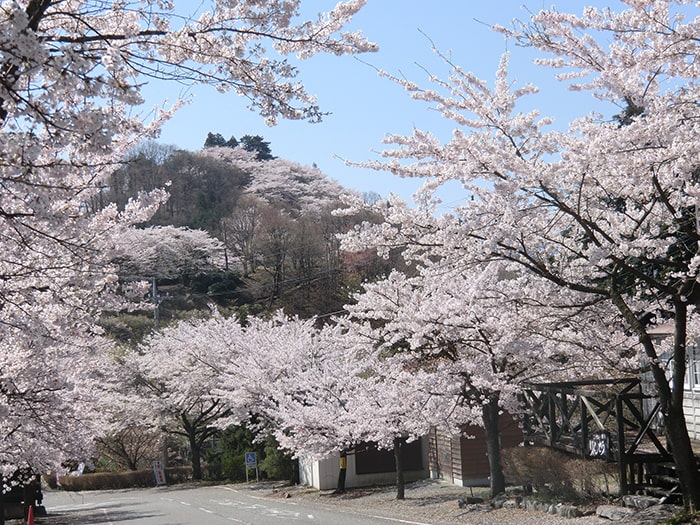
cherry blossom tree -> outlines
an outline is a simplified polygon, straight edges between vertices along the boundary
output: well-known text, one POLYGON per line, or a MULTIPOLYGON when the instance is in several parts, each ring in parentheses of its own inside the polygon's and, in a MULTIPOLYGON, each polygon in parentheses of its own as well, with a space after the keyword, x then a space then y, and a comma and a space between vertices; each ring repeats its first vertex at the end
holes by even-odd
POLYGON ((185 436, 190 447, 194 479, 202 479, 201 457, 202 448, 206 441, 227 425, 238 423, 248 415, 244 397, 240 396, 241 388, 230 391, 228 399, 216 394, 223 378, 224 365, 231 360, 235 362, 236 354, 232 351, 228 337, 242 334, 242 328, 235 318, 224 319, 215 314, 212 319, 186 320, 151 335, 141 346, 139 351, 130 353, 125 361, 127 368, 140 388, 140 395, 149 402, 143 413, 156 429, 164 428, 167 432, 185 436))
MULTIPOLYGON (((586 316, 572 314, 565 323, 560 311, 580 302, 583 298, 561 293, 556 287, 537 286, 538 302, 533 302, 529 292, 533 287, 532 276, 517 274, 514 268, 496 261, 483 265, 465 264, 460 251, 454 258, 433 259, 429 265, 418 267, 412 277, 394 270, 386 279, 364 285, 362 292, 355 295, 355 303, 347 306, 350 319, 357 325, 350 329, 362 335, 376 352, 378 377, 386 378, 386 370, 399 370, 412 376, 412 387, 394 387, 396 403, 394 410, 401 409, 408 391, 425 392, 423 404, 431 406, 429 418, 422 409, 402 415, 403 424, 439 426, 452 433, 457 433, 462 425, 470 424, 484 427, 489 460, 491 489, 494 496, 506 489, 500 461, 500 416, 504 410, 515 416, 522 410, 519 400, 523 382, 568 378, 590 378, 614 365, 619 369, 632 369, 637 361, 622 358, 633 344, 624 334, 612 339, 610 326, 599 334, 580 331, 580 327, 588 326, 594 314, 599 327, 611 312, 591 308, 586 316), (589 348, 594 345, 604 349, 592 356, 589 348), (580 366, 581 359, 588 361, 584 370, 580 366)), ((425 221, 436 223, 441 221, 425 215, 425 221)), ((382 383, 392 383, 393 372, 382 383)), ((380 423, 378 429, 392 428, 380 423)))
POLYGON ((123 276, 134 276, 138 278, 149 278, 174 279, 195 271, 203 271, 222 268, 224 264, 223 256, 224 246, 218 239, 213 238, 203 231, 171 226, 157 226, 141 229, 131 228, 115 239, 112 253, 113 261, 118 267, 118 273, 123 276))
MULTIPOLYGON (((545 53, 540 63, 563 71, 558 77, 575 89, 592 93, 596 99, 621 106, 620 117, 610 120, 594 113, 571 122, 568 132, 547 130, 552 121, 535 111, 523 112, 524 97, 538 92, 532 84, 516 89, 508 77, 508 55, 501 60, 493 87, 449 61, 450 73, 446 81, 433 76, 430 90, 403 79, 393 78, 415 98, 431 104, 456 126, 451 139, 443 143, 430 133, 417 129, 410 137, 390 136, 386 141, 396 146, 384 153, 388 160, 373 165, 405 177, 425 177, 419 197, 420 205, 433 212, 436 201, 434 191, 449 181, 459 181, 474 198, 454 209, 452 221, 437 228, 426 228, 398 206, 385 207, 386 224, 374 229, 378 245, 410 245, 408 254, 421 260, 458 254, 465 263, 506 262, 564 292, 574 291, 587 297, 591 308, 602 303, 612 306, 620 322, 616 333, 631 332, 638 340, 638 348, 651 369, 664 416, 666 433, 681 483, 685 504, 690 511, 700 509, 700 480, 683 413, 683 385, 687 346, 697 335, 696 293, 698 272, 696 209, 698 194, 698 100, 700 93, 697 32, 700 19, 684 19, 685 1, 628 1, 623 12, 586 8, 580 16, 542 10, 523 25, 501 31, 545 53), (659 342, 650 335, 649 318, 674 324, 672 340, 659 342), (664 352, 669 349, 670 372, 664 352)), ((536 302, 539 285, 529 290, 536 302)))
POLYGON ((232 400, 238 398, 242 389, 249 407, 260 419, 260 429, 273 433, 282 447, 295 452, 303 451, 314 457, 321 457, 348 447, 356 441, 352 432, 344 434, 341 430, 343 417, 343 405, 355 392, 351 378, 358 374, 348 373, 351 365, 356 371, 362 368, 339 343, 338 331, 332 328, 316 329, 314 319, 304 320, 288 317, 279 312, 270 319, 249 317, 244 326, 213 320, 209 321, 226 332, 231 358, 226 362, 220 390, 221 395, 232 400))
POLYGON ((365 341, 363 352, 355 352, 355 360, 364 365, 361 373, 353 379, 357 389, 345 407, 349 414, 346 418, 356 434, 363 439, 355 445, 356 451, 371 442, 381 449, 393 451, 396 476, 396 499, 405 499, 404 450, 406 443, 425 437, 432 428, 439 427, 454 431, 464 414, 457 402, 459 398, 459 386, 444 363, 434 363, 429 367, 421 367, 399 355, 390 357, 365 341), (369 348, 373 350, 370 355, 366 355, 369 348))
MULTIPOLYGON (((243 337, 235 339, 238 357, 235 368, 230 369, 229 377, 222 385, 223 395, 242 384, 249 393, 249 400, 257 412, 262 430, 273 433, 280 446, 305 459, 320 459, 336 454, 343 456, 371 441, 384 449, 394 449, 397 469, 397 498, 403 499, 404 492, 401 450, 405 441, 421 438, 434 425, 443 424, 459 412, 454 403, 456 395, 450 399, 445 379, 450 377, 437 366, 430 370, 411 367, 381 355, 373 342, 359 326, 351 326, 347 321, 316 328, 313 320, 299 320, 278 314, 271 320, 251 319, 243 337), (434 395, 435 390, 441 392, 441 396, 434 395)), ((345 469, 340 467, 337 491, 344 491, 345 469)))
MULTIPOLYGON (((161 426, 188 435, 196 474, 202 470, 197 465, 202 440, 228 425, 248 421, 260 435, 273 434, 281 446, 299 456, 320 458, 337 453, 344 454, 363 443, 374 442, 383 448, 395 448, 399 483, 397 496, 403 498, 403 489, 400 451, 403 443, 426 434, 431 427, 453 418, 463 421, 455 404, 458 397, 457 385, 439 364, 428 370, 380 355, 374 341, 346 323, 317 328, 315 319, 304 320, 288 317, 279 312, 269 320, 250 316, 242 323, 234 317, 225 318, 215 313, 209 319, 184 321, 150 337, 139 350, 127 358, 128 366, 143 387, 138 404, 148 403, 151 408, 141 409, 157 427, 161 426), (447 393, 450 380, 453 388, 452 397, 447 393)), ((341 475, 339 489, 344 489, 341 475)))
POLYGON ((323 113, 296 79, 297 71, 284 57, 294 55, 303 60, 318 52, 341 54, 374 50, 360 33, 344 33, 341 28, 365 3, 359 0, 342 2, 313 21, 299 20, 300 1, 212 2, 211 11, 197 15, 170 2, 61 2, 54 0, 11 0, 0 6, 0 179, 3 189, 0 199, 1 254, 0 259, 0 438, 0 463, 4 474, 27 464, 37 470, 52 468, 66 455, 77 456, 93 431, 88 421, 99 420, 88 385, 96 367, 92 357, 101 355, 106 345, 95 322, 101 310, 118 308, 116 268, 108 260, 113 241, 129 226, 147 219, 166 196, 161 190, 137 197, 118 210, 112 205, 94 212, 91 205, 124 154, 144 139, 154 138, 160 125, 180 105, 139 112, 141 86, 148 80, 207 83, 250 99, 250 105, 272 124, 280 117, 317 121, 323 113))
POLYGON ((286 159, 258 160, 255 156, 255 152, 250 152, 241 147, 234 148, 203 148, 202 154, 228 162, 249 174, 250 181, 246 188, 246 193, 257 197, 277 207, 281 207, 296 215, 315 212, 332 204, 337 204, 339 198, 344 195, 353 195, 352 191, 341 186, 337 181, 330 179, 316 167, 304 166, 286 159))
POLYGON ((257 268, 258 253, 257 242, 260 232, 263 212, 264 202, 253 196, 243 196, 238 202, 231 214, 222 220, 220 226, 224 243, 227 249, 227 260, 229 249, 232 256, 238 260, 242 269, 242 273, 246 277, 257 268))
POLYGON ((303 321, 278 314, 270 320, 251 317, 243 324, 234 316, 225 318, 214 312, 210 318, 184 321, 152 335, 137 352, 131 354, 125 359, 133 377, 139 378, 142 394, 151 407, 145 410, 156 427, 165 426, 169 431, 186 434, 191 447, 194 475, 201 476, 200 453, 203 440, 229 425, 248 421, 251 415, 257 417, 259 431, 273 434, 283 441, 282 446, 290 450, 308 450, 317 453, 326 453, 344 445, 336 430, 337 423, 328 411, 321 412, 310 404, 302 419, 299 411, 291 411, 289 405, 297 407, 302 398, 308 403, 312 396, 336 407, 333 416, 341 409, 336 399, 329 398, 324 385, 337 380, 337 374, 323 374, 341 364, 334 359, 320 361, 318 357, 330 346, 315 328, 313 320, 303 321), (300 372, 313 369, 315 384, 300 372), (297 428, 304 437, 295 436, 297 428))

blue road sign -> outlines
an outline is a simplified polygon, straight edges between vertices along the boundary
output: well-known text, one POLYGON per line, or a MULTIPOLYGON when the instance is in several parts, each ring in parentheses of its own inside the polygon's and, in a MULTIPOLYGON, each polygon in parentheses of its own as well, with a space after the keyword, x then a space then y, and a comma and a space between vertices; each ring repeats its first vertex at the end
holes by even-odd
POLYGON ((255 468, 257 467, 257 463, 256 452, 246 452, 245 455, 245 463, 247 468, 255 468))

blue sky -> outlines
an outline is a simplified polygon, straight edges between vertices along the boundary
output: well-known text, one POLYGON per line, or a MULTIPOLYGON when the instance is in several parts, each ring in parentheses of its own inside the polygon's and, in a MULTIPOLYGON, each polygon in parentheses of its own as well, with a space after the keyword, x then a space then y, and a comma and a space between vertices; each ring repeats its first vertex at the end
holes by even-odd
MULTIPOLYGON (((394 192, 409 201, 420 181, 399 179, 389 174, 344 166, 342 159, 360 162, 377 158, 385 134, 410 134, 415 127, 432 132, 442 139, 448 139, 452 131, 452 125, 422 103, 411 100, 400 87, 377 75, 376 67, 427 85, 427 71, 446 78, 447 68, 433 52, 428 37, 457 64, 485 79, 492 81, 502 52, 511 51, 512 80, 518 85, 530 82, 541 87, 543 93, 532 101, 544 113, 556 117, 562 126, 573 117, 597 108, 591 95, 567 93, 565 87, 554 81, 552 71, 532 65, 533 51, 519 47, 488 28, 490 24, 509 25, 513 18, 525 19, 531 13, 556 4, 550 0, 433 0, 368 0, 367 4, 353 21, 351 28, 361 28, 369 39, 379 44, 380 52, 360 56, 363 62, 351 57, 318 56, 300 63, 300 77, 310 93, 316 95, 323 110, 331 112, 320 125, 300 121, 283 121, 274 127, 266 126, 262 118, 247 109, 245 101, 233 93, 221 94, 206 86, 190 89, 191 103, 180 110, 163 129, 159 142, 194 151, 201 148, 208 132, 221 133, 224 137, 261 134, 270 144, 274 155, 305 165, 316 164, 328 177, 336 179, 345 186, 362 192, 373 191, 383 196, 394 192)), ((580 13, 583 6, 592 5, 617 7, 620 3, 570 0, 560 0, 558 10, 580 13)), ((172 100, 180 94, 176 91, 169 93, 163 85, 146 90, 148 104, 153 105, 166 96, 172 100)), ((306 3, 316 9, 327 8, 335 3, 315 0, 306 3)), ((446 206, 452 204, 449 197, 443 197, 446 206)))

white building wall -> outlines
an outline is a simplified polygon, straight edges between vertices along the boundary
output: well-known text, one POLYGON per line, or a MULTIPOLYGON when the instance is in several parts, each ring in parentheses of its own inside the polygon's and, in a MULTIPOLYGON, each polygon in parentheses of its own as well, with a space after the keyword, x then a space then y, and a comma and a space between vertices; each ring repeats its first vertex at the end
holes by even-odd
MULTIPOLYGON (((336 488, 339 471, 339 455, 319 460, 320 461, 299 460, 300 482, 306 485, 312 486, 320 490, 331 490, 336 488)), ((352 454, 347 456, 346 488, 376 485, 382 485, 395 483, 396 477, 395 472, 364 474, 360 475, 356 474, 355 456, 352 454)), ((429 478, 428 445, 428 436, 421 438, 421 448, 423 469, 418 471, 405 471, 405 478, 406 482, 429 478)))
POLYGON ((684 393, 684 412, 690 438, 694 440, 700 440, 700 391, 695 389, 693 390, 686 390, 684 393))
MULTIPOLYGON (((338 456, 315 461, 302 458, 299 461, 300 477, 300 483, 304 485, 312 486, 320 490, 325 490, 335 488, 337 483, 339 468, 339 458, 338 456)), ((351 485, 347 484, 348 488, 351 485)))

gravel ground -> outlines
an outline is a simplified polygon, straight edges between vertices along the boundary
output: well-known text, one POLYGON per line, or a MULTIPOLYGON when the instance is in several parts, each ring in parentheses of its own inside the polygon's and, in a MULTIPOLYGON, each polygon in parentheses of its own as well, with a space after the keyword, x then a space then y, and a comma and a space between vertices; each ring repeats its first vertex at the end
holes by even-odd
POLYGON ((587 525, 612 525, 611 521, 594 515, 575 518, 566 518, 537 511, 528 511, 521 509, 492 509, 486 504, 469 506, 461 509, 457 503, 460 496, 488 497, 486 489, 477 488, 473 490, 434 480, 425 480, 406 485, 406 498, 402 501, 396 499, 395 487, 380 487, 364 489, 351 489, 341 495, 335 495, 330 491, 321 491, 303 486, 289 487, 260 486, 256 488, 250 486, 250 490, 258 490, 264 495, 310 500, 326 507, 333 507, 364 514, 378 515, 402 520, 406 523, 430 525, 587 525))

